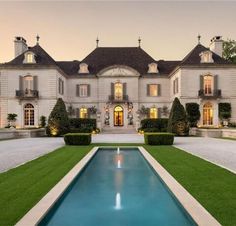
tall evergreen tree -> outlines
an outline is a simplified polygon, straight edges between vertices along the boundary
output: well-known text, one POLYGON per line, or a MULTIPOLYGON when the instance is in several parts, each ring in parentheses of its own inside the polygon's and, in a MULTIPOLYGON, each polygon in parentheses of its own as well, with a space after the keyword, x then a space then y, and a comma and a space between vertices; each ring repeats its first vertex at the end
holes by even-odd
POLYGON ((48 120, 47 133, 50 136, 59 136, 63 135, 69 131, 69 120, 65 105, 63 100, 61 99, 63 98, 58 98, 57 102, 54 107, 52 111, 49 116, 48 120))
POLYGON ((189 129, 186 112, 183 105, 182 105, 177 97, 176 97, 173 102, 169 118, 168 123, 168 132, 174 133, 175 134, 179 136, 184 136, 188 135, 189 129))

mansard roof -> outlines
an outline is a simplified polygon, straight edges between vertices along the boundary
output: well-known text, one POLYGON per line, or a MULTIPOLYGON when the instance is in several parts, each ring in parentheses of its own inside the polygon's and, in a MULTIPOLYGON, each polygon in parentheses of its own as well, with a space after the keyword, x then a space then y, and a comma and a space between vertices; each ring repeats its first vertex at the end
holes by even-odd
POLYGON ((75 60, 73 61, 57 61, 57 65, 68 75, 76 75, 78 73, 79 69, 80 61, 75 60))
MULTIPOLYGON (((34 47, 29 47, 27 51, 30 51, 34 53, 36 57, 36 63, 39 65, 56 65, 56 63, 52 57, 39 45, 35 45, 34 47)), ((25 52, 24 52, 11 61, 5 64, 6 65, 28 65, 23 63, 24 59, 24 56, 25 52)))
POLYGON ((228 61, 224 59, 220 56, 211 51, 210 50, 210 49, 200 44, 198 44, 191 50, 189 54, 186 55, 180 64, 180 66, 183 65, 198 65, 203 64, 205 63, 200 63, 201 60, 200 55, 201 52, 208 51, 212 52, 212 57, 214 61, 214 63, 207 63, 208 65, 211 64, 229 64, 229 62, 228 61))
POLYGON ((87 56, 81 62, 88 64, 90 73, 95 74, 96 74, 103 69, 110 66, 115 65, 125 65, 133 68, 139 72, 140 74, 144 74, 147 73, 148 69, 148 64, 155 62, 156 61, 141 48, 139 47, 98 47, 87 56))

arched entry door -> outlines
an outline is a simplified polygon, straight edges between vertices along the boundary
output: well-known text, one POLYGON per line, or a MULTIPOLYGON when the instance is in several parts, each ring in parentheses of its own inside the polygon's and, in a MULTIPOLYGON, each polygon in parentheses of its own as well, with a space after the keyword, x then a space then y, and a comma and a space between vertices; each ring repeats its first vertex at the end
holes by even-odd
POLYGON ((203 125, 213 125, 213 108, 211 103, 206 103, 205 105, 204 103, 203 110, 203 125))
POLYGON ((123 112, 123 108, 120 106, 116 106, 114 109, 114 126, 123 126, 124 122, 123 112))
POLYGON ((34 126, 34 106, 31 104, 29 103, 25 105, 24 110, 24 125, 27 126, 34 126))

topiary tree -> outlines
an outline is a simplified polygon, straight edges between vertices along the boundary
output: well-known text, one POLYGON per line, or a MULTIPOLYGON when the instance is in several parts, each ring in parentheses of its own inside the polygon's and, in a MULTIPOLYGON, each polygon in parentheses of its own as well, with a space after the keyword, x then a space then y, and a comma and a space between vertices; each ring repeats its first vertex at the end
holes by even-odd
POLYGON ((9 128, 13 126, 13 127, 15 126, 11 124, 15 122, 17 118, 17 114, 13 113, 9 113, 7 117, 8 122, 8 126, 6 127, 10 127, 9 128))
POLYGON ((189 123, 190 127, 196 127, 198 122, 200 118, 200 115, 199 104, 195 103, 187 103, 186 106, 187 119, 189 123))
POLYGON ((179 136, 187 136, 189 131, 189 126, 188 124, 186 112, 183 106, 180 102, 178 98, 176 97, 173 102, 169 118, 168 123, 168 129, 167 127, 168 132, 173 133, 179 136))
POLYGON ((230 118, 231 118, 231 104, 229 103, 219 103, 218 108, 219 114, 219 118, 222 120, 226 120, 230 118))
POLYGON ((50 136, 59 136, 63 135, 68 132, 69 132, 69 120, 65 105, 63 100, 61 99, 63 98, 58 98, 57 102, 54 107, 52 111, 49 116, 48 120, 47 133, 50 136))

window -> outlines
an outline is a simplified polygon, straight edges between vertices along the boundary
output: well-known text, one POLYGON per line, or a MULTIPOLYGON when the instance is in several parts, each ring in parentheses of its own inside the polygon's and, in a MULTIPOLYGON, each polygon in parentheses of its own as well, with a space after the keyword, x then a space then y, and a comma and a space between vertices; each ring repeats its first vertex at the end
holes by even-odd
POLYGON ((147 87, 147 96, 155 97, 156 96, 160 96, 160 84, 148 84, 147 87))
POLYGON ((25 76, 23 79, 24 83, 23 84, 23 88, 25 92, 32 90, 33 90, 33 77, 29 75, 25 76))
POLYGON ((210 75, 206 75, 208 76, 204 76, 204 94, 209 95, 213 94, 212 93, 213 81, 213 77, 210 75))
POLYGON ((34 63, 34 61, 33 57, 34 57, 32 53, 28 53, 26 57, 26 62, 29 63, 34 63))
POLYGON ((213 108, 211 103, 206 103, 205 105, 204 103, 203 110, 203 125, 213 125, 213 108))
POLYGON ((174 79, 173 84, 173 94, 175 94, 179 92, 179 88, 178 79, 179 78, 174 79))
POLYGON ((154 119, 158 118, 158 113, 157 108, 153 107, 151 108, 150 109, 150 113, 149 117, 152 119, 154 119))
POLYGON ((33 105, 28 103, 28 104, 25 105, 24 110, 24 125, 27 126, 34 126, 34 107, 33 105))
POLYGON ((59 86, 58 84, 58 90, 59 94, 63 95, 64 93, 64 81, 60 78, 59 78, 58 82, 59 86))
POLYGON ((200 56, 201 60, 201 63, 213 63, 214 61, 212 57, 212 52, 210 51, 203 51, 205 52, 201 52, 199 56, 200 56))
POLYGON ((114 86, 114 92, 116 101, 117 100, 122 99, 123 95, 123 87, 122 83, 118 82, 116 82, 114 86))
POLYGON ((87 118, 88 116, 88 112, 87 108, 81 108, 80 111, 80 118, 87 118))

